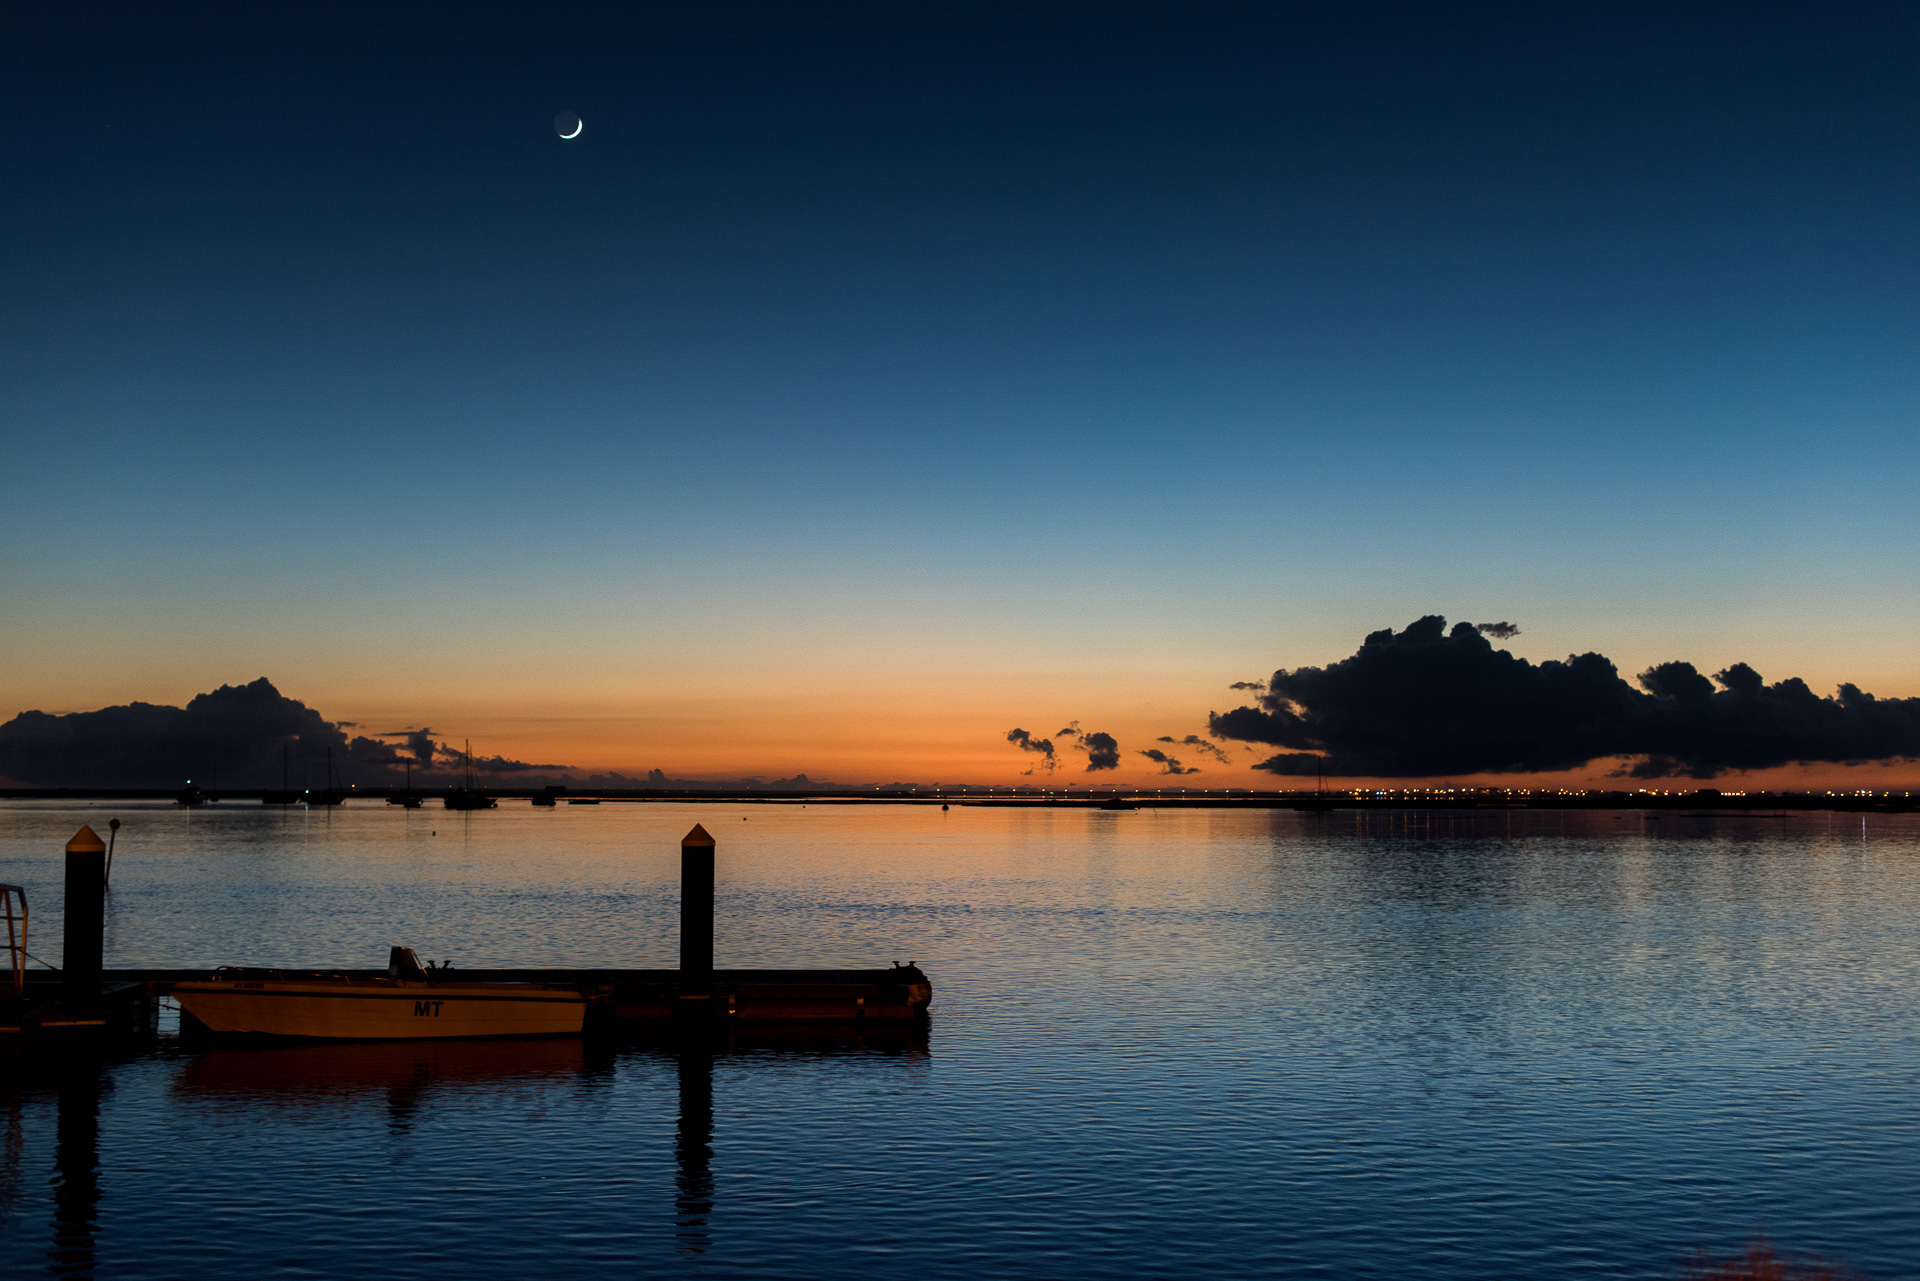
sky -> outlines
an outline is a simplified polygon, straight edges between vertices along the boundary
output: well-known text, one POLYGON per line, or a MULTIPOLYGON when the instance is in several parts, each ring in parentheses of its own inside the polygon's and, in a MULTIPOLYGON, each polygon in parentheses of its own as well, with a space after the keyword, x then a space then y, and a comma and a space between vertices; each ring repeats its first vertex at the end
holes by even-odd
MULTIPOLYGON (((433 728, 511 757, 670 775, 1010 783, 1034 763, 1004 736, 1076 723, 1118 738, 1124 782, 1155 777, 1142 751, 1246 700, 1229 685, 1352 655, 1364 635, 1429 616, 1521 626, 1504 648, 1535 661, 1598 650, 1628 675, 1669 659, 1916 696, 1920 312, 1920 15, 1905 5, 966 4, 503 6, 9 4, 0 32, 0 715, 169 702, 260 677, 338 720, 433 728)), ((1242 749, 1193 783, 1258 785, 1242 749)))

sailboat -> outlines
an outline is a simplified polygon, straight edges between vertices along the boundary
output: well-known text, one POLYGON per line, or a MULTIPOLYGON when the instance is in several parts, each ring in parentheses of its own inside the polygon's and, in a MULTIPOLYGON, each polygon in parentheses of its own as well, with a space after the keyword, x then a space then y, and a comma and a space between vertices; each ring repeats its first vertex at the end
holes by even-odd
POLYGON ((421 807, 421 799, 413 793, 411 786, 411 763, 409 760, 406 764, 406 789, 402 795, 389 795, 387 804, 403 806, 408 809, 417 809, 421 807))
POLYGON ((1317 761, 1317 783, 1315 795, 1311 798, 1300 800, 1295 805, 1295 809, 1316 812, 1330 812, 1334 807, 1333 798, 1326 796, 1324 788, 1324 756, 1317 761))
POLYGON ((293 805, 299 798, 299 794, 290 788, 289 782, 290 764, 290 744, 283 744, 283 776, 281 789, 263 791, 262 802, 267 805, 293 805))
POLYGON ((308 805, 319 805, 332 806, 341 804, 346 796, 346 791, 335 786, 333 772, 333 751, 330 745, 327 750, 327 785, 324 791, 316 792, 311 790, 306 793, 305 800, 308 805))
POLYGON ((497 808, 497 801, 475 788, 472 763, 471 742, 466 739, 466 763, 465 786, 449 789, 442 802, 446 809, 468 811, 497 808))

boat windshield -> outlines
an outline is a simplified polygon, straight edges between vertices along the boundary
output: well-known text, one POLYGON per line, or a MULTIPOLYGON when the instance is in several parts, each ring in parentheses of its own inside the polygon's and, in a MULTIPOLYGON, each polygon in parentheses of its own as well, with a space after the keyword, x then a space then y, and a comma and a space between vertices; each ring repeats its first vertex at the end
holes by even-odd
POLYGON ((396 946, 391 948, 388 970, 388 977, 426 981, 428 974, 412 948, 396 946))

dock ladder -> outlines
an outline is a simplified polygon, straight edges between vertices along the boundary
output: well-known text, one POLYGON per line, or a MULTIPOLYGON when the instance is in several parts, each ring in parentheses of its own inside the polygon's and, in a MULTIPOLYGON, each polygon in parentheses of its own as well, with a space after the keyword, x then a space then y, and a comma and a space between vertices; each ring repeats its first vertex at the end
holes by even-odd
POLYGON ((0 917, 4 917, 7 937, 7 958, 9 965, 12 996, 16 998, 23 996, 27 940, 28 910, 26 895, 23 887, 9 884, 0 884, 0 917))

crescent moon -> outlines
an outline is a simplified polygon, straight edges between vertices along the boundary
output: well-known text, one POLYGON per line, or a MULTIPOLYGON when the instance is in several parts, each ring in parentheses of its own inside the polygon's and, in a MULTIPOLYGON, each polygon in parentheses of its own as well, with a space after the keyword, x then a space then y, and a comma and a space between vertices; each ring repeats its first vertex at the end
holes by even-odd
POLYGON ((560 111, 554 118, 554 129, 560 139, 569 140, 579 137, 584 129, 584 121, 577 113, 570 111, 560 111))
POLYGON ((584 121, 576 124, 572 132, 559 135, 562 139, 571 139, 579 136, 583 130, 584 121))

